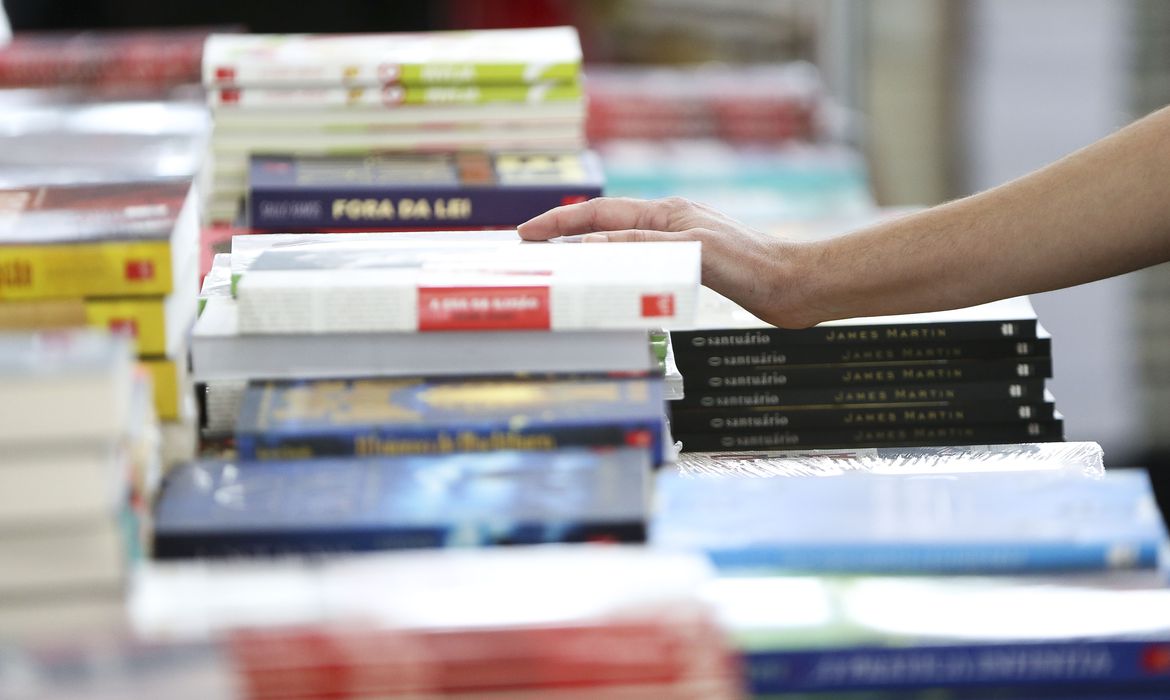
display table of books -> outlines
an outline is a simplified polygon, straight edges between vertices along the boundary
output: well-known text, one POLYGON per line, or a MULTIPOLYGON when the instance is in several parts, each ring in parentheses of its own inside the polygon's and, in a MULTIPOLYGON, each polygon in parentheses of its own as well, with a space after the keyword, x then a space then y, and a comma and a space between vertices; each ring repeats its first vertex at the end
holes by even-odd
POLYGON ((1170 698, 1170 602, 1166 532, 1144 472, 1106 469, 1096 443, 1064 442, 1062 420, 1043 382, 1052 374, 1051 341, 1025 298, 937 314, 844 321, 804 330, 772 329, 701 286, 698 242, 597 245, 520 241, 510 216, 600 194, 599 171, 583 146, 580 46, 571 28, 401 36, 213 37, 203 67, 217 123, 204 176, 10 187, 0 197, 0 457, 0 698, 65 698, 733 699, 1170 698), (430 220, 506 229, 241 234, 213 258, 196 299, 199 206, 205 219, 322 228, 335 218, 389 223, 426 208, 430 220), (167 460, 159 446, 171 429, 200 444, 198 456, 167 460), (382 196, 404 178, 421 189, 382 196), (341 146, 358 156, 321 155, 341 146))

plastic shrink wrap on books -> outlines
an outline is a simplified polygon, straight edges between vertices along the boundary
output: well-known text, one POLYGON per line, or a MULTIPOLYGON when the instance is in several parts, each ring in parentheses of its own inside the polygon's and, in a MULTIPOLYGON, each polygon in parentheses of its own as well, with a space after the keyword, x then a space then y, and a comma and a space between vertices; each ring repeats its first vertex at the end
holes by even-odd
POLYGON ((1060 472, 1073 477, 1101 478, 1104 474, 1102 447, 1093 441, 1055 443, 922 447, 906 447, 754 452, 690 453, 680 457, 679 470, 684 475, 707 477, 734 476, 772 477, 777 476, 834 476, 853 472, 877 474, 950 474, 1027 471, 1060 472))

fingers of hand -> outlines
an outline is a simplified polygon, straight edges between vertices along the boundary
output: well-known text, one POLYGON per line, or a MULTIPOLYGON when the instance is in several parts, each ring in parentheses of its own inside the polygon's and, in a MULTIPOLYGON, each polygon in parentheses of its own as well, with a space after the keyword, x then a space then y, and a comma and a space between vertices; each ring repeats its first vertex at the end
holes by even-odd
POLYGON ((644 229, 626 229, 624 230, 604 231, 592 233, 581 238, 581 242, 589 243, 596 242, 658 242, 681 241, 700 241, 705 240, 706 231, 699 229, 691 229, 684 231, 664 231, 644 229))
POLYGON ((679 198, 670 198, 658 200, 642 200, 623 198, 597 198, 581 203, 557 207, 518 226, 519 235, 526 240, 545 240, 556 237, 586 233, 637 229, 669 231, 675 228, 671 223, 681 220, 681 214, 694 205, 687 200, 679 198))

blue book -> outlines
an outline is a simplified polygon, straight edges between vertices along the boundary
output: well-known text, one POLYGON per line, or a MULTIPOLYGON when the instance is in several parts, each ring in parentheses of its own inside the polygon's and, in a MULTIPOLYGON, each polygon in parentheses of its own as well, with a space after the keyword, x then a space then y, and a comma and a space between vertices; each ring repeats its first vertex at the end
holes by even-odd
POLYGON ((252 156, 249 173, 249 216, 253 227, 300 230, 441 227, 513 227, 551 208, 600 196, 605 182, 598 157, 590 152, 515 153, 424 154, 357 156, 252 156))
POLYGON ((744 662, 745 685, 754 697, 820 697, 821 693, 853 698, 985 698, 1110 697, 1142 697, 1141 692, 1170 688, 1170 594, 1155 572, 1094 573, 1024 576, 736 576, 716 578, 703 591, 744 662))
POLYGON ((629 448, 612 450, 571 449, 548 452, 499 452, 385 458, 301 460, 286 462, 206 462, 186 464, 167 477, 155 510, 154 555, 160 558, 297 553, 598 541, 644 542, 645 536, 646 485, 650 469, 646 450, 629 448))
MULTIPOLYGON (((279 382, 253 382, 246 389, 236 430, 239 455, 244 460, 279 460, 336 456, 394 456, 502 450, 552 450, 568 447, 643 447, 660 464, 663 456, 662 428, 665 410, 661 377, 606 379, 420 380, 386 379, 279 382)), ((474 348, 468 348, 468 363, 474 362, 474 348)))
POLYGON ((729 476, 693 477, 671 470, 658 474, 658 507, 651 524, 651 541, 658 546, 705 551, 717 567, 725 571, 793 571, 859 573, 989 573, 1154 568, 1166 534, 1145 472, 1108 472, 1101 480, 1049 471, 984 472, 937 475, 848 473, 837 476, 729 476))

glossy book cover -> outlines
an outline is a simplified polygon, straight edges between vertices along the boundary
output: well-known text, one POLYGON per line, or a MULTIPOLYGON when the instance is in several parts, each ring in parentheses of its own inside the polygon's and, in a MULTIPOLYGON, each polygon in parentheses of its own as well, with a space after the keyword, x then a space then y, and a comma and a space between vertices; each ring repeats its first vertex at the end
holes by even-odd
POLYGON ((167 478, 155 514, 155 555, 162 558, 243 554, 264 554, 593 541, 644 541, 649 457, 644 449, 595 450, 576 449, 539 452, 508 451, 386 458, 308 460, 264 463, 210 462, 187 464, 167 478))
POLYGON ((375 379, 339 381, 253 382, 246 390, 237 430, 238 448, 243 459, 279 460, 331 456, 393 456, 503 450, 553 450, 565 447, 643 447, 660 460, 662 425, 665 410, 661 378, 625 378, 589 380, 405 380, 375 379))

